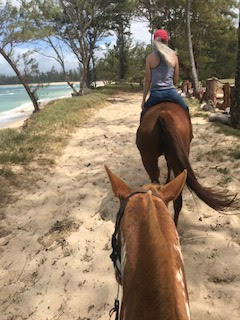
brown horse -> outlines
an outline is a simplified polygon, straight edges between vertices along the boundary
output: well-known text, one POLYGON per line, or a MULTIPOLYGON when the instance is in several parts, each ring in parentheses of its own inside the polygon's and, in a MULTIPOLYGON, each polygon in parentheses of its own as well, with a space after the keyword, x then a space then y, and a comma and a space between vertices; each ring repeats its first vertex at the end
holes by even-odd
MULTIPOLYGON (((210 188, 203 187, 198 181, 192 168, 188 158, 190 149, 190 144, 192 137, 192 127, 190 117, 188 113, 183 108, 177 104, 168 102, 164 102, 153 107, 148 110, 143 117, 137 132, 136 139, 136 143, 141 155, 143 164, 152 182, 159 183, 160 171, 158 165, 158 158, 164 154, 167 164, 168 170, 167 183, 170 179, 171 170, 173 170, 175 177, 186 168, 188 173, 186 184, 204 202, 215 210, 220 211, 234 204, 234 198, 221 193, 216 192, 210 188)), ((179 196, 174 202, 174 212, 175 210, 174 221, 177 226, 178 217, 182 207, 182 196, 181 192, 179 196)))
POLYGON ((184 186, 187 174, 186 170, 173 180, 161 188, 160 186, 151 184, 144 186, 141 190, 133 192, 122 180, 115 175, 106 167, 107 172, 112 185, 113 192, 120 200, 121 204, 120 209, 117 215, 115 231, 113 235, 113 252, 111 256, 114 262, 116 268, 117 280, 123 287, 123 292, 120 315, 120 320, 135 320, 139 319, 146 320, 166 319, 171 320, 190 320, 190 316, 187 287, 185 279, 183 261, 180 247, 178 234, 176 228, 168 210, 167 205, 169 201, 176 199, 184 186), (115 263, 118 259, 119 264, 115 263))

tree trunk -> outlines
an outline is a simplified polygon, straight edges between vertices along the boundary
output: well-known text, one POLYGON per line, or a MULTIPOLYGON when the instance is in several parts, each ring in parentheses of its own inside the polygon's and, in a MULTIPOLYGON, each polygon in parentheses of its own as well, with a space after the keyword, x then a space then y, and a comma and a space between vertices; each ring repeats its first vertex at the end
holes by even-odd
POLYGON ((231 120, 231 125, 235 128, 240 129, 240 7, 239 10, 239 18, 238 37, 238 47, 236 63, 235 82, 234 98, 233 105, 232 105, 230 110, 231 120))
POLYGON ((91 84, 91 73, 90 66, 90 62, 89 60, 87 67, 87 79, 86 84, 87 88, 89 88, 90 90, 91 84))
POLYGON ((25 80, 23 76, 21 74, 16 65, 12 60, 1 47, 0 49, 0 53, 9 64, 12 68, 16 74, 18 78, 24 87, 32 102, 34 107, 34 112, 38 112, 40 110, 38 102, 36 97, 34 93, 31 89, 29 85, 25 80))
POLYGON ((95 58, 93 53, 92 55, 92 59, 91 57, 92 61, 92 71, 93 69, 92 79, 94 83, 94 87, 96 88, 97 87, 96 80, 97 80, 96 77, 96 73, 95 58))
POLYGON ((195 64, 193 52, 192 41, 190 25, 190 0, 186 0, 186 8, 185 12, 186 18, 186 35, 188 43, 189 55, 190 62, 192 75, 193 84, 193 88, 194 96, 197 98, 199 98, 199 84, 198 77, 195 64))
POLYGON ((124 30, 123 26, 120 26, 118 34, 119 50, 119 76, 120 80, 123 80, 125 77, 126 69, 126 65, 125 67, 126 62, 124 58, 124 30))
POLYGON ((87 63, 84 63, 83 61, 83 65, 82 72, 80 82, 80 91, 79 89, 80 96, 83 96, 84 95, 84 91, 86 87, 87 81, 87 71, 88 73, 87 63))

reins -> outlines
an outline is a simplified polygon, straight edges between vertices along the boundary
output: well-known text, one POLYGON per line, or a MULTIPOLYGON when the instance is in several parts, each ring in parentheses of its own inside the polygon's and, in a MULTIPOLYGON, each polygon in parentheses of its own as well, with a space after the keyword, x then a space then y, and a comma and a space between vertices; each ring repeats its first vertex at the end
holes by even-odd
MULTIPOLYGON (((123 216, 128 202, 130 198, 137 194, 145 194, 149 191, 141 189, 143 190, 138 190, 134 192, 133 192, 129 195, 121 202, 119 210, 116 217, 116 220, 114 232, 112 235, 112 252, 110 256, 117 274, 118 278, 121 279, 121 253, 119 252, 119 248, 118 235, 121 221, 123 216)), ((115 299, 114 306, 109 312, 110 320, 112 316, 115 311, 116 315, 115 320, 119 320, 119 282, 118 284, 117 295, 115 299)), ((151 190, 152 195, 161 199, 162 200, 160 196, 156 193, 152 191, 151 190)))

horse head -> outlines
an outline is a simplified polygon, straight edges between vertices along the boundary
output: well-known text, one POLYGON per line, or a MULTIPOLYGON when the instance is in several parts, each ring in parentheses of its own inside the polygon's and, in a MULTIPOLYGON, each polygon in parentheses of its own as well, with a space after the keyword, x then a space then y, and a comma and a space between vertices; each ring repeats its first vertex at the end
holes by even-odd
POLYGON ((179 240, 175 225, 167 207, 168 203, 175 200, 181 192, 185 184, 187 173, 185 170, 173 180, 164 186, 153 184, 144 185, 142 188, 136 190, 131 188, 121 179, 113 173, 105 166, 115 196, 119 198, 120 202, 120 208, 117 214, 115 228, 112 239, 113 251, 111 255, 117 275, 117 281, 123 286, 123 294, 120 319, 134 320, 138 318, 150 320, 160 318, 185 320, 190 319, 187 291, 182 258, 179 240))

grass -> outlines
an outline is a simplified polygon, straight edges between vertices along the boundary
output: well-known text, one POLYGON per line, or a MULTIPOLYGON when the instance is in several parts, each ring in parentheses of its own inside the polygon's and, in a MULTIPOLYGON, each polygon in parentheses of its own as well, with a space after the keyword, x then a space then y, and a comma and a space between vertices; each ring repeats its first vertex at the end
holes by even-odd
POLYGON ((197 99, 193 99, 185 98, 185 100, 188 106, 189 106, 190 112, 193 115, 191 116, 197 117, 208 118, 208 116, 209 116, 207 112, 203 111, 200 107, 200 105, 201 105, 197 99))
POLYGON ((119 86, 110 86, 95 90, 93 92, 81 97, 77 97, 57 100, 51 102, 39 112, 34 114, 29 118, 25 129, 8 129, 0 130, 0 176, 7 178, 10 176, 11 166, 28 164, 32 160, 39 160, 39 163, 46 164, 52 164, 54 156, 60 154, 63 147, 67 142, 67 139, 75 129, 83 124, 93 113, 93 111, 104 105, 104 103, 109 96, 120 91, 132 91, 132 87, 125 85, 119 86), (8 165, 8 171, 5 169, 8 165))
POLYGON ((234 136, 240 138, 240 131, 239 129, 235 129, 226 125, 219 123, 214 123, 214 124, 216 128, 216 133, 222 133, 226 135, 227 136, 234 136))
POLYGON ((72 133, 81 126, 93 115, 94 111, 104 106, 105 101, 114 94, 120 94, 123 92, 137 92, 137 86, 133 86, 121 84, 117 86, 115 85, 107 86, 88 92, 85 96, 56 100, 49 103, 39 112, 35 113, 27 120, 25 128, 11 129, 6 129, 0 130, 0 182, 1 186, 0 197, 0 219, 1 217, 1 208, 10 203, 14 203, 17 198, 16 190, 22 189, 29 190, 45 174, 49 174, 49 171, 54 164, 57 157, 62 151, 72 133))
POLYGON ((240 158, 240 146, 236 146, 236 150, 231 151, 229 154, 229 156, 235 159, 239 160, 240 158))

